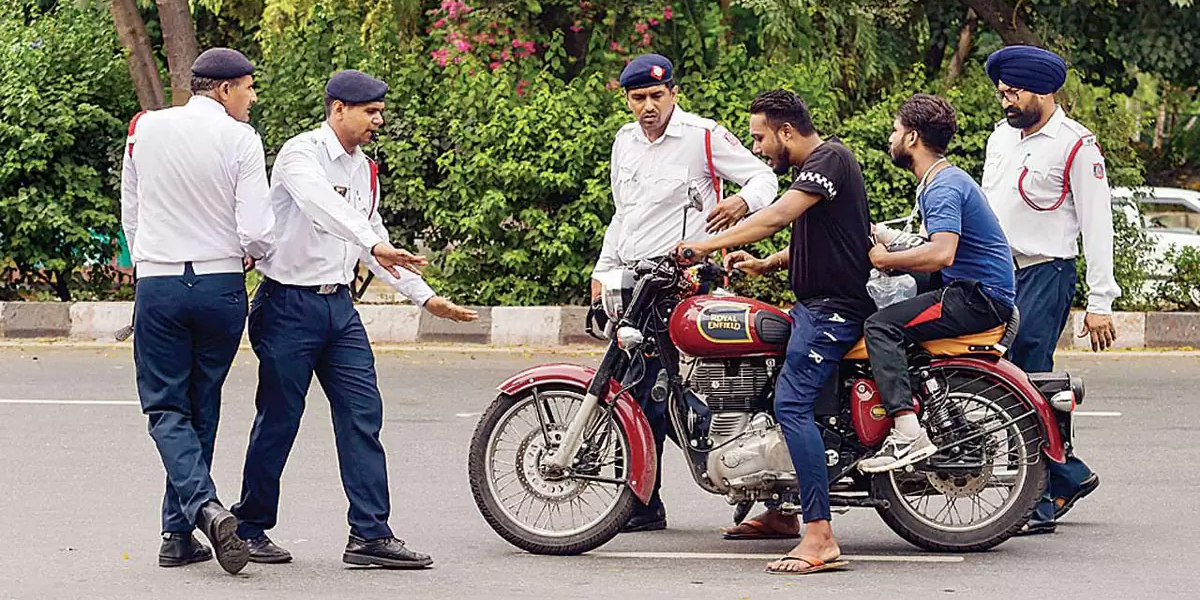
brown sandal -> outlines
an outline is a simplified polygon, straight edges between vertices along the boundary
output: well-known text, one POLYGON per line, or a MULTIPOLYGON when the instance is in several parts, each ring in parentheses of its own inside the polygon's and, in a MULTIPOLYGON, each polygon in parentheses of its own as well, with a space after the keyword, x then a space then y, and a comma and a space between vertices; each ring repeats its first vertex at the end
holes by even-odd
POLYGON ((827 562, 815 557, 786 555, 776 562, 803 561, 809 565, 807 568, 796 570, 773 568, 768 564, 766 571, 771 574, 782 575, 806 575, 824 571, 842 570, 849 565, 849 561, 842 561, 838 560, 839 557, 827 562))
POLYGON ((788 539, 796 539, 801 537, 799 533, 784 533, 768 528, 762 521, 755 519, 750 519, 743 522, 736 527, 722 530, 724 539, 729 540, 765 540, 788 539), (751 531, 735 531, 735 529, 745 526, 751 531))

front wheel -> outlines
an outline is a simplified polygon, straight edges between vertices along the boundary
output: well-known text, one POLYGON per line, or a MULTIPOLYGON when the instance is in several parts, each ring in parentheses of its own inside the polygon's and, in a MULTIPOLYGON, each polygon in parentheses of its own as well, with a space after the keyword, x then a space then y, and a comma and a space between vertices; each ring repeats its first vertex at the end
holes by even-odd
POLYGON ((947 394, 923 411, 922 419, 939 452, 910 471, 900 470, 878 474, 872 478, 873 495, 889 502, 889 506, 877 510, 888 526, 906 540, 922 549, 947 552, 971 552, 989 550, 1018 532, 1028 520, 1040 498, 1048 475, 1047 464, 1041 454, 1040 424, 1035 412, 1005 383, 989 373, 947 367, 937 372, 947 394))
POLYGON ((514 396, 500 395, 482 416, 472 438, 469 455, 469 477, 475 503, 488 524, 509 543, 534 554, 575 555, 595 549, 612 539, 632 514, 637 500, 626 483, 630 453, 628 436, 617 421, 601 411, 590 422, 583 446, 569 474, 551 477, 541 467, 543 457, 561 441, 562 435, 582 404, 585 391, 572 387, 544 387, 514 396))

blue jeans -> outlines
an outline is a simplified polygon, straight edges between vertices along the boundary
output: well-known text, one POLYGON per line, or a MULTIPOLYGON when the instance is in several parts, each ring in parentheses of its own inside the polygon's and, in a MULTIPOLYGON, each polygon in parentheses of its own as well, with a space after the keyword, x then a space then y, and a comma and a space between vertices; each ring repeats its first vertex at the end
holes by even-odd
MULTIPOLYGON (((1068 321, 1071 304, 1075 294, 1077 279, 1074 260, 1059 259, 1050 262, 1017 271, 1017 295, 1016 302, 1021 318, 1019 330, 1010 353, 1010 359, 1016 366, 1029 373, 1048 372, 1053 370, 1053 357, 1057 342, 1068 321)), ((1071 453, 1064 464, 1049 462, 1049 482, 1032 520, 1037 521, 1054 521, 1054 498, 1071 496, 1093 472, 1085 464, 1071 453)))
POLYGON ((194 529, 197 513, 202 505, 218 497, 210 473, 221 403, 221 389, 238 348, 245 325, 246 297, 243 275, 239 273, 196 275, 188 262, 182 276, 143 277, 137 282, 135 298, 134 353, 138 394, 143 413, 148 416, 150 432, 168 475, 162 509, 162 531, 188 534, 194 529))
POLYGON ((369 540, 392 537, 388 522, 390 504, 385 453, 379 438, 383 420, 383 406, 378 387, 372 350, 348 289, 344 287, 334 294, 325 295, 264 280, 251 305, 249 336, 259 362, 259 381, 255 400, 257 412, 249 442, 243 476, 241 500, 232 510, 239 520, 238 535, 249 540, 276 526, 281 476, 298 431, 312 377, 315 373, 330 403, 342 483, 349 502, 348 520, 352 534, 369 540))
POLYGON ((775 414, 780 423, 798 479, 804 523, 831 519, 828 476, 824 442, 815 421, 815 406, 822 389, 844 355, 861 338, 863 323, 853 318, 835 313, 814 312, 797 303, 791 312, 793 322, 784 365, 777 382, 775 394, 775 414))

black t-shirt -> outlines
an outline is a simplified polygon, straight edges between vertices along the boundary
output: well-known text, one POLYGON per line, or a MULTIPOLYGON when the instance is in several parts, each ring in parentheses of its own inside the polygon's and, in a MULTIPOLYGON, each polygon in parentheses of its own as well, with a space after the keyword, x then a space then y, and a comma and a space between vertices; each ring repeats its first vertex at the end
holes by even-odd
POLYGON ((821 197, 820 201, 806 211, 793 223, 789 254, 789 279, 797 300, 810 309, 836 313, 862 320, 874 312, 876 307, 866 289, 870 271, 870 219, 865 187, 860 167, 852 152, 836 138, 829 138, 814 150, 804 163, 795 169, 794 181, 790 189, 811 193, 821 197))

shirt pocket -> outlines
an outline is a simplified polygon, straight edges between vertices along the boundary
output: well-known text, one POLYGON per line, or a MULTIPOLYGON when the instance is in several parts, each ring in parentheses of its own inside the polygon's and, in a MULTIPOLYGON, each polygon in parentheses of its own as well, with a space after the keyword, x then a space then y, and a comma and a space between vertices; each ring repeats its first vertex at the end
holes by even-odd
POLYGON ((1040 207, 1047 208, 1054 205, 1061 197, 1064 188, 1063 173, 1063 167, 1055 157, 1040 156, 1036 153, 1026 156, 1022 168, 1017 171, 1014 183, 1021 197, 1040 207))
POLYGON ((998 152, 990 152, 986 155, 981 182, 981 186, 986 189, 993 189, 1001 177, 1001 171, 1003 163, 1003 155, 998 152))
POLYGON ((689 170, 686 166, 678 165, 661 165, 650 170, 645 179, 648 189, 645 196, 651 204, 661 204, 671 202, 686 202, 689 182, 689 170))

